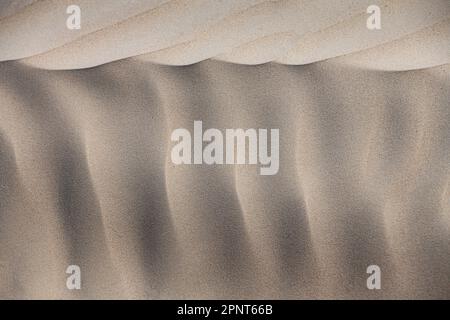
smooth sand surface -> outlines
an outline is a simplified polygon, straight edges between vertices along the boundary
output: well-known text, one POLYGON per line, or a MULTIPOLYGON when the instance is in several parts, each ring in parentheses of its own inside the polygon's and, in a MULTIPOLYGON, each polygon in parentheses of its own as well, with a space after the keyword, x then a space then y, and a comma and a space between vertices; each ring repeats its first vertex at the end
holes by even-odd
POLYGON ((376 1, 387 10, 382 30, 371 32, 365 28, 367 1, 211 1, 111 1, 106 8, 94 1, 78 0, 83 8, 83 28, 74 32, 65 29, 65 7, 74 1, 5 1, 0 7, 0 107, 0 298, 127 298, 150 299, 177 298, 340 298, 450 299, 450 2, 444 1, 376 1), (202 120, 204 128, 280 128, 280 170, 275 176, 260 176, 258 165, 176 166, 170 161, 171 133, 175 128, 192 128, 194 120, 202 120), (67 265, 80 265, 82 272, 82 291, 66 289, 67 265), (378 264, 382 271, 382 290, 366 289, 367 265, 378 264))
POLYGON ((129 57, 160 64, 173 65, 188 65, 207 59, 213 59, 242 64, 259 64, 273 61, 291 65, 307 64, 341 56, 351 56, 345 62, 369 69, 398 71, 425 68, 450 63, 450 4, 448 0, 361 0, 357 1, 345 0, 290 0, 278 1, 256 0, 233 0, 221 1, 199 0, 104 1, 76 0, 81 9, 82 25, 81 30, 70 30, 65 27, 67 16, 66 7, 74 2, 70 0, 51 1, 47 0, 27 1, 8 1, 0 7, 0 61, 22 59, 29 65, 46 69, 77 69, 90 67, 129 57), (382 14, 382 28, 376 31, 366 28, 367 8, 374 4, 379 6, 382 14), (363 51, 363 55, 353 58, 352 54, 363 51))

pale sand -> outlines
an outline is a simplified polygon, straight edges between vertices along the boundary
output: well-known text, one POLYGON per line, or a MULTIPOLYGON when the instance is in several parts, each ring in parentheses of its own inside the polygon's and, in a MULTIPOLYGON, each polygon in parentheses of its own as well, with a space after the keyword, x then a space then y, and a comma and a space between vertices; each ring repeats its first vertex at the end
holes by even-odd
POLYGON ((365 68, 387 70, 407 70, 425 68, 450 63, 450 0, 444 0, 290 0, 278 1, 256 0, 233 0, 221 1, 199 0, 168 0, 126 1, 116 0, 106 1, 76 0, 82 12, 82 29, 70 30, 65 27, 67 17, 66 8, 73 0, 41 1, 19 0, 8 6, 8 2, 0 7, 0 61, 22 59, 28 64, 39 68, 52 69, 73 69, 86 68, 133 56, 148 62, 172 65, 187 65, 207 59, 213 59, 242 64, 257 64, 275 61, 280 63, 292 65, 307 64, 327 59, 351 55, 343 61, 365 68), (382 15, 382 29, 374 31, 366 28, 367 7, 375 3, 380 7, 382 15))
POLYGON ((450 260, 449 241, 450 77, 450 65, 427 70, 396 73, 365 71, 324 63, 305 66, 286 66, 275 64, 244 66, 208 61, 186 67, 164 67, 141 62, 122 61, 88 70, 55 72, 32 69, 17 63, 1 63, 0 103, 1 151, 1 297, 192 298, 250 297, 255 298, 374 298, 449 298, 448 276, 450 260), (259 176, 257 166, 174 166, 170 160, 170 131, 179 127, 191 128, 194 120, 202 119, 206 128, 280 128, 280 172, 274 176, 259 176), (78 263, 83 271, 83 290, 76 295, 65 288, 65 266, 78 263), (383 271, 383 289, 377 292, 367 290, 365 268, 370 264, 379 264, 383 271))
POLYGON ((340 1, 327 11, 308 2, 225 1, 215 6, 203 1, 139 1, 127 7, 111 0, 111 16, 88 0, 77 2, 92 6, 93 20, 82 29, 82 38, 58 27, 58 19, 50 19, 55 8, 64 10, 66 3, 41 0, 0 7, 0 60, 17 60, 0 62, 0 298, 329 298, 450 298, 450 56, 449 1, 432 1, 425 7, 417 1, 383 1, 391 9, 379 35, 368 34, 362 18, 339 23, 345 17, 364 14, 368 1, 340 1), (259 166, 174 166, 170 160, 172 130, 182 127, 192 129, 193 120, 202 120, 205 128, 280 128, 280 172, 274 176, 259 176, 259 166), (65 270, 70 263, 82 267, 82 291, 67 291, 65 270), (382 269, 382 290, 366 289, 366 268, 373 263, 382 269), (32 13, 49 14, 36 19, 37 26, 27 31, 22 19, 34 19, 32 13), (413 4, 411 14, 405 13, 408 4, 413 4), (87 69, 83 70, 42 70, 47 69, 87 69))

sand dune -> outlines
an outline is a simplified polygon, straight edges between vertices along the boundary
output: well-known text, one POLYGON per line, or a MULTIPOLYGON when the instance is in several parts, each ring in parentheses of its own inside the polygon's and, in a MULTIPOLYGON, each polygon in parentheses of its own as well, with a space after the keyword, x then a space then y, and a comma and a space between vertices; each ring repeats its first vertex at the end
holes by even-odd
POLYGON ((177 298, 360 298, 364 299, 399 298, 450 299, 450 253, 450 4, 447 0, 357 1, 107 1, 81 0, 83 28, 77 32, 65 29, 65 7, 74 1, 4 1, 0 6, 0 224, 0 298, 127 298, 150 299, 177 298), (175 128, 191 128, 194 120, 202 120, 205 128, 280 128, 280 169, 276 176, 260 176, 258 165, 176 166, 170 161, 171 133, 175 128), (371 32, 365 27, 366 7, 375 1, 383 10, 383 29, 371 32), (82 269, 82 290, 67 290, 65 269, 73 263, 82 269), (373 263, 382 269, 382 290, 368 290, 366 268, 373 263))
POLYGON ((449 65, 426 70, 403 73, 379 73, 354 69, 328 62, 306 66, 286 66, 275 64, 244 66, 208 61, 181 69, 134 61, 122 61, 89 70, 54 72, 34 69, 19 63, 1 63, 1 128, 2 207, 1 224, 2 297, 77 297, 64 288, 64 265, 76 263, 86 270, 81 297, 150 298, 266 297, 303 298, 323 297, 378 298, 448 298, 449 232, 449 120, 449 65), (189 127, 195 119, 202 119, 206 127, 278 127, 282 135, 280 150, 280 172, 275 176, 259 176, 256 166, 174 166, 168 157, 171 131, 179 127, 189 127), (375 293, 365 289, 365 266, 376 263, 384 270, 383 290, 375 293))
POLYGON ((46 69, 75 69, 86 68, 137 55, 139 60, 168 65, 189 65, 209 58, 241 64, 260 64, 274 61, 291 65, 307 64, 332 58, 344 56, 344 61, 366 68, 374 68, 384 70, 405 70, 426 68, 449 63, 450 33, 449 29, 450 7, 448 0, 423 1, 419 0, 337 1, 320 0, 312 1, 266 1, 258 0, 206 1, 202 0, 114 1, 107 2, 83 0, 77 2, 82 9, 83 28, 75 31, 65 28, 66 8, 72 2, 67 0, 56 2, 44 0, 31 3, 19 1, 9 10, 4 9, 6 16, 0 20, 0 61, 22 59, 29 65, 46 69), (375 32, 366 28, 367 6, 377 3, 383 12, 382 29, 375 32), (42 33, 52 35, 43 38, 42 33))

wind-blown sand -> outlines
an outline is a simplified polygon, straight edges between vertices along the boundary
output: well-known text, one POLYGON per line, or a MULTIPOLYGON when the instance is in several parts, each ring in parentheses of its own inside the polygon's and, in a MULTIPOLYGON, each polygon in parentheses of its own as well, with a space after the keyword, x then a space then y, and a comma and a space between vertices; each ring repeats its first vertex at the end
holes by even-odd
POLYGON ((225 1, 213 5, 213 1, 140 1, 125 5, 111 0, 110 16, 93 1, 78 1, 87 10, 80 34, 57 26, 60 20, 48 18, 62 9, 61 23, 65 26, 65 2, 40 1, 0 6, 0 90, 0 298, 194 298, 434 298, 450 299, 450 3, 446 1, 418 1, 378 1, 388 9, 382 30, 373 37, 365 27, 367 1, 337 1, 327 5, 309 1, 225 1), (260 176, 256 165, 176 166, 170 160, 170 133, 177 128, 192 128, 193 120, 202 120, 204 128, 280 128, 280 170, 276 176, 260 176), (68 291, 65 269, 73 263, 82 269, 82 290, 68 291), (382 269, 382 290, 366 289, 366 268, 373 263, 382 269), (29 30, 23 19, 36 19, 37 26, 29 30), (359 14, 361 19, 344 20, 359 14))

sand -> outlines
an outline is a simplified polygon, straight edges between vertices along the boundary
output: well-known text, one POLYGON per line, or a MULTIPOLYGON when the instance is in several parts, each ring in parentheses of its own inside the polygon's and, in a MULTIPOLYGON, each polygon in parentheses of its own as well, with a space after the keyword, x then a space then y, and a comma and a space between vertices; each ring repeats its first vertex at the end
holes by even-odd
POLYGON ((374 1, 387 10, 381 30, 371 32, 365 28, 366 7, 373 1, 224 1, 160 1, 108 2, 107 10, 98 2, 79 0, 85 23, 79 32, 65 29, 65 7, 74 1, 41 1, 5 2, 0 7, 0 95, 0 298, 115 299, 217 298, 354 299, 450 299, 450 2, 442 1, 374 1), (280 128, 280 165, 278 175, 260 176, 258 165, 174 165, 170 158, 172 130, 190 127, 199 119, 205 128, 280 128), (75 264, 82 269, 82 290, 66 289, 66 267, 75 264), (381 266, 382 290, 368 290, 366 267, 373 264, 381 266))

